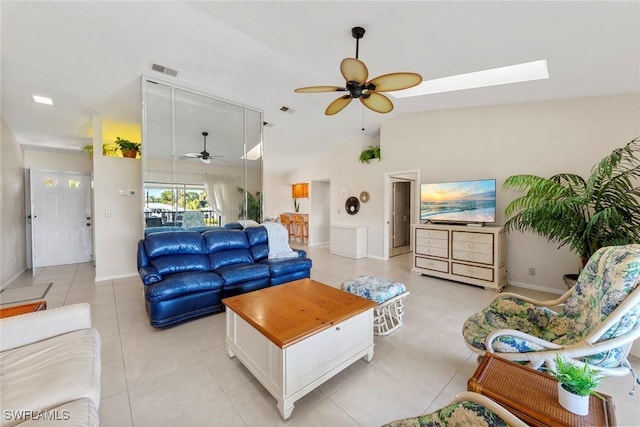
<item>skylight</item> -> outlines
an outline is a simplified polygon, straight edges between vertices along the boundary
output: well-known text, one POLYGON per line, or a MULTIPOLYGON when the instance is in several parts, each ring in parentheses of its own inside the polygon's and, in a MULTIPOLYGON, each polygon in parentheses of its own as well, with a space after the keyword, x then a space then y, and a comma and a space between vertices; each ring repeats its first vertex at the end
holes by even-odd
POLYGON ((244 154, 241 158, 242 159, 253 160, 257 160, 261 157, 261 153, 262 143, 259 143, 256 145, 250 150, 246 153, 246 158, 244 154))
POLYGON ((497 68, 423 81, 420 85, 403 90, 388 93, 395 98, 404 98, 453 91, 507 84, 537 80, 550 78, 549 77, 546 59, 497 68))
POLYGON ((33 98, 35 102, 44 104, 49 105, 53 105, 53 103, 51 98, 35 95, 33 95, 33 98))

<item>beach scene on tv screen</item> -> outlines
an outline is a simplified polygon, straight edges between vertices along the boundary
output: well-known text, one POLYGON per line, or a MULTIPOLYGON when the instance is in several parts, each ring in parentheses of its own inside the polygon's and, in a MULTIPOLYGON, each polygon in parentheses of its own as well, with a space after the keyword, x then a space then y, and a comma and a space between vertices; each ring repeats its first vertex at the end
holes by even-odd
POLYGON ((477 181, 470 181, 434 184, 422 184, 421 189, 421 219, 434 221, 471 222, 495 222, 495 203, 496 193, 494 180, 479 180, 477 181))

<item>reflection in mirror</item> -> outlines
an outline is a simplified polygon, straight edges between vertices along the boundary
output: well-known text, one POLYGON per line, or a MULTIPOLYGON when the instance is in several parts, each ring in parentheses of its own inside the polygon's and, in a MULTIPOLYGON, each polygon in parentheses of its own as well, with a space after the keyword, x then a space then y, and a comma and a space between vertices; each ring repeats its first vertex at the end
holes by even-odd
POLYGON ((217 99, 211 96, 149 79, 143 77, 142 84, 143 114, 143 168, 146 232, 170 230, 174 227, 198 229, 222 226, 245 220, 262 221, 262 115, 260 111, 217 99))

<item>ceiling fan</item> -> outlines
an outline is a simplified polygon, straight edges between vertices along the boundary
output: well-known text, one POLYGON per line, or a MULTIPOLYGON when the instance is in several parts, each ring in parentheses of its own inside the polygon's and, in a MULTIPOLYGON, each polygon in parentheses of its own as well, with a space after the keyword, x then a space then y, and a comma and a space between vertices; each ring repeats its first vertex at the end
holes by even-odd
POLYGON ((380 93, 405 89, 418 85, 422 82, 422 76, 416 73, 401 72, 385 74, 368 81, 368 70, 365 64, 358 59, 359 41, 364 35, 365 29, 361 27, 354 27, 351 31, 352 35, 356 40, 356 58, 343 58, 340 67, 341 72, 346 82, 345 87, 339 86, 314 86, 295 89, 295 93, 302 93, 336 92, 346 91, 350 92, 333 101, 325 111, 325 115, 334 115, 342 110, 355 98, 359 98, 363 105, 375 112, 387 113, 393 110, 393 104, 388 97, 380 93))
POLYGON ((206 139, 209 133, 205 131, 202 134, 204 138, 204 142, 203 151, 196 153, 186 153, 179 159, 199 158, 203 163, 210 164, 211 160, 215 160, 223 162, 229 162, 227 160, 221 159, 222 155, 211 155, 206 149, 206 139))

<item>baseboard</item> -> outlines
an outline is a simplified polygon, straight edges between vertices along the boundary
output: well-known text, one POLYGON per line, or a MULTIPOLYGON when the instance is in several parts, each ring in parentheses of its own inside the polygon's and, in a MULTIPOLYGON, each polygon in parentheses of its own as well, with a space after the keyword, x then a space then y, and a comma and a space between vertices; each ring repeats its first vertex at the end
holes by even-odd
POLYGON ((95 282, 120 279, 134 277, 138 276, 138 273, 129 273, 125 274, 109 276, 96 276, 95 278, 95 282))
POLYGON ((561 290, 556 288, 552 288, 521 282, 510 281, 509 283, 510 285, 524 288, 539 291, 546 292, 559 295, 563 295, 567 290, 561 290))
POLYGON ((386 260, 384 257, 367 254, 365 257, 365 258, 369 258, 383 261, 387 261, 390 259, 386 258, 386 260))
POLYGON ((28 269, 24 268, 23 268, 4 282, 5 283, 0 284, 0 290, 2 290, 4 289, 21 275, 28 269))
POLYGON ((326 242, 316 242, 308 244, 309 247, 319 246, 320 245, 329 244, 329 241, 324 241, 326 242))

